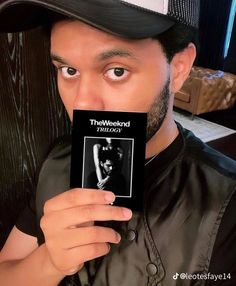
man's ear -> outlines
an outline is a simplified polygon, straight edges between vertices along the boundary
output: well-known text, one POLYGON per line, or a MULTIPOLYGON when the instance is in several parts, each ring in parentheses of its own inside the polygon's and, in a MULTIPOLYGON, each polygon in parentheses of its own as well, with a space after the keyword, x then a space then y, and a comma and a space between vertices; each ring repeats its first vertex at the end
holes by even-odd
POLYGON ((183 84, 187 78, 191 70, 193 64, 196 57, 196 48, 194 44, 190 43, 184 50, 176 54, 173 58, 171 62, 172 81, 171 82, 171 93, 175 93, 180 90, 183 84))

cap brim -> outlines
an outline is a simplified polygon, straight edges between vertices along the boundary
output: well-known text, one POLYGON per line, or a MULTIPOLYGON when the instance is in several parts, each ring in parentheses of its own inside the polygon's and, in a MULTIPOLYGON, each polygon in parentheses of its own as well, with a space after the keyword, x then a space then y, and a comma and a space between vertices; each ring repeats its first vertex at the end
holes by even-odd
POLYGON ((39 26, 45 25, 50 23, 56 14, 60 14, 80 20, 107 32, 125 37, 137 39, 151 37, 159 34, 167 30, 174 25, 174 21, 166 16, 152 12, 132 7, 119 1, 109 0, 104 1, 104 0, 56 0, 8 0, 1 4, 0 5, 0 32, 17 32, 35 28, 39 26))

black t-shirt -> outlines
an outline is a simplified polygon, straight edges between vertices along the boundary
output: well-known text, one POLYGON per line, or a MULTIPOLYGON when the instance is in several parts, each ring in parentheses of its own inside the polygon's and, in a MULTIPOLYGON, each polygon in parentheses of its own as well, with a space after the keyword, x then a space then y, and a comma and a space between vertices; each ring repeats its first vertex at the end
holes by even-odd
MULTIPOLYGON (((236 218, 235 214, 236 204, 236 195, 235 192, 228 205, 223 217, 221 224, 219 228, 210 262, 209 273, 214 274, 221 274, 226 275, 227 279, 215 281, 211 280, 207 280, 206 285, 236 285, 236 218), (231 279, 228 279, 228 274, 231 274, 231 279)), ((23 232, 33 236, 37 236, 36 214, 34 209, 32 206, 33 202, 30 203, 31 207, 27 207, 18 220, 16 224, 16 227, 23 232)), ((166 148, 164 152, 160 153, 155 159, 162 170, 166 168, 167 157, 174 159, 182 147, 182 140, 180 134, 171 145, 166 148)), ((150 159, 145 162, 148 163, 150 159)))

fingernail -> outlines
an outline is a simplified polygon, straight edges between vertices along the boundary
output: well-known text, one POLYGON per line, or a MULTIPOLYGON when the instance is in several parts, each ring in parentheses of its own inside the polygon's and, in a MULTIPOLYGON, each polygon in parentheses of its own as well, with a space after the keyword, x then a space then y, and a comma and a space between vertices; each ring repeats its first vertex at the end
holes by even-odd
POLYGON ((79 267, 75 268, 73 268, 68 271, 67 275, 72 275, 78 272, 79 271, 79 267))
POLYGON ((118 244, 121 240, 121 235, 118 233, 116 233, 117 239, 118 244))
POLYGON ((123 213, 125 217, 129 219, 130 218, 132 217, 132 211, 129 209, 123 208, 123 213))
POLYGON ((114 202, 116 197, 115 196, 112 192, 107 192, 105 195, 105 200, 109 203, 113 203, 114 202))

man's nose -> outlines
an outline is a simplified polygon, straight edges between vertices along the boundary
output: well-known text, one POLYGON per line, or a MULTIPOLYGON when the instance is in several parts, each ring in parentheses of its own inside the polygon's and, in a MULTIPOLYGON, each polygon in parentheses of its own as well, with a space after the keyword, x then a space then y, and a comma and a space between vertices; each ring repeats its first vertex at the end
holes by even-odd
POLYGON ((76 92, 76 96, 74 102, 74 109, 91 110, 104 110, 104 105, 105 105, 103 100, 102 91, 99 85, 99 83, 90 76, 82 76, 78 84, 76 92))

